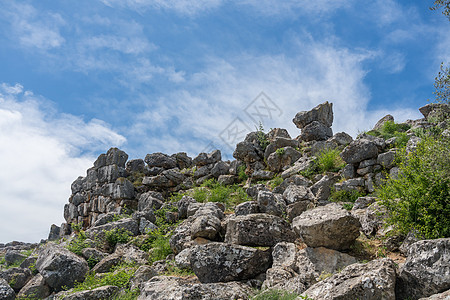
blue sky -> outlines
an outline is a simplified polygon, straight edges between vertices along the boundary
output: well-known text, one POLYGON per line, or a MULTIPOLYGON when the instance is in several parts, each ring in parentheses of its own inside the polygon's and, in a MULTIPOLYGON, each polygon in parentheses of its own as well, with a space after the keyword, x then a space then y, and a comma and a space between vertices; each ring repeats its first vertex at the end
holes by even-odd
POLYGON ((234 131, 244 134, 261 122, 266 129, 280 127, 288 129, 293 138, 300 133, 291 122, 297 111, 310 109, 325 100, 334 103, 334 132, 344 131, 354 136, 360 131, 370 129, 379 118, 390 112, 398 121, 419 118, 418 108, 433 98, 433 83, 441 61, 448 62, 450 57, 450 24, 444 16, 428 9, 434 1, 392 0, 327 0, 305 1, 246 0, 240 1, 218 0, 141 0, 15 1, 0 0, 0 155, 2 162, 0 173, 0 243, 12 240, 38 241, 47 236, 50 224, 63 222, 63 208, 70 194, 70 183, 89 168, 97 155, 117 145, 133 158, 144 158, 146 154, 160 151, 170 154, 183 151, 193 156, 216 147, 222 150, 224 158, 230 158, 236 138, 234 131))

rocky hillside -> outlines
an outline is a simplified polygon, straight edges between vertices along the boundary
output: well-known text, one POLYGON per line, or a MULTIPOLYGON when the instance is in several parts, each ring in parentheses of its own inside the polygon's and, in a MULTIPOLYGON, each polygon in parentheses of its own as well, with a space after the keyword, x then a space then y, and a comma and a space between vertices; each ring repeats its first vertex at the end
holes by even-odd
POLYGON ((293 139, 285 129, 276 128, 267 133, 261 130, 248 134, 244 140, 236 145, 232 161, 223 161, 218 150, 192 158, 183 153, 169 155, 161 153, 148 154, 144 159, 129 160, 125 152, 115 148, 99 156, 85 176, 75 180, 72 185, 72 194, 64 208, 65 223, 60 226, 52 225, 48 239, 39 244, 11 243, 0 246, 0 299, 299 299, 450 299, 450 238, 423 240, 418 232, 411 232, 406 236, 387 223, 389 213, 373 194, 385 179, 399 176, 397 153, 401 151, 413 152, 421 139, 421 134, 432 128, 443 128, 438 134, 448 138, 448 118, 436 123, 436 115, 450 115, 450 107, 445 104, 430 104, 419 109, 425 118, 396 124, 392 116, 386 115, 369 132, 361 134, 354 140, 347 133, 332 133, 333 114, 332 103, 325 102, 309 111, 298 112, 292 120, 302 133, 293 139))

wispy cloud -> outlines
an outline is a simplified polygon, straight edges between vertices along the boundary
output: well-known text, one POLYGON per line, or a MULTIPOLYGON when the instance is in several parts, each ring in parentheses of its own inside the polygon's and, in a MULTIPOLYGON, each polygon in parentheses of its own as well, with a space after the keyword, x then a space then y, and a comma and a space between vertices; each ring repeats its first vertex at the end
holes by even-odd
POLYGON ((28 48, 35 49, 46 50, 59 47, 64 44, 65 40, 60 33, 60 27, 65 25, 65 21, 60 14, 54 13, 44 13, 37 11, 32 5, 7 1, 0 5, 1 10, 0 15, 7 19, 11 24, 12 33, 11 37, 18 40, 21 45, 28 48))
POLYGON ((139 11, 146 9, 154 9, 169 10, 174 11, 181 14, 192 15, 218 7, 222 4, 223 0, 99 0, 108 6, 119 7, 124 7, 139 11))
POLYGON ((0 153, 2 160, 2 167, 0 171, 0 188, 2 195, 0 199, 2 210, 0 221, 0 227, 9 229, 0 231, 0 242, 6 242, 11 240, 38 241, 48 235, 49 226, 53 223, 59 224, 64 221, 62 217, 63 207, 70 194, 70 184, 79 176, 85 174, 86 169, 92 165, 96 152, 105 150, 114 145, 119 146, 125 142, 125 138, 113 130, 105 123, 99 120, 84 121, 80 118, 69 114, 61 114, 54 110, 50 102, 25 90, 19 83, 13 86, 3 83, 0 86, 0 153))

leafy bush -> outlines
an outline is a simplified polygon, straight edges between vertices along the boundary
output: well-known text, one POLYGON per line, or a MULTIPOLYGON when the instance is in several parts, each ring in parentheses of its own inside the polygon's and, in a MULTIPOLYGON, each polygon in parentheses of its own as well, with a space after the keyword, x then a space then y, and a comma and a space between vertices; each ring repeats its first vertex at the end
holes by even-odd
POLYGON ((388 222, 398 229, 401 233, 405 234, 414 229, 421 233, 426 238, 450 237, 450 137, 425 137, 418 145, 415 151, 408 154, 404 151, 401 155, 398 178, 390 178, 375 191, 381 200, 381 204, 385 206, 389 214, 388 222))
POLYGON ((83 249, 88 247, 90 246, 88 242, 86 241, 87 239, 86 235, 84 231, 79 231, 79 232, 69 243, 66 247, 67 249, 77 255, 81 255, 83 249))
POLYGON ((149 260, 152 263, 156 261, 165 259, 169 254, 173 253, 169 243, 170 236, 172 232, 166 233, 158 229, 150 233, 149 232, 149 237, 150 241, 149 244, 151 248, 149 260))
POLYGON ((348 191, 344 190, 337 191, 333 189, 332 189, 330 197, 329 196, 329 201, 338 202, 350 202, 354 203, 359 197, 362 197, 366 195, 364 192, 355 190, 348 191))
POLYGON ((94 273, 88 274, 83 282, 74 284, 76 285, 71 291, 71 293, 98 288, 98 287, 110 285, 116 286, 120 288, 128 289, 129 287, 130 281, 136 270, 137 266, 132 265, 128 264, 121 264, 114 267, 109 273, 105 273, 104 276, 98 276, 94 273))
POLYGON ((406 134, 406 130, 410 129, 410 125, 402 123, 398 124, 392 121, 386 121, 383 125, 379 130, 372 130, 367 132, 368 136, 369 135, 380 137, 387 140, 388 139, 395 137, 397 138, 394 146, 401 148, 405 146, 409 139, 409 138, 406 134))
POLYGON ((285 148, 280 148, 275 151, 279 156, 283 156, 283 155, 285 152, 285 148))
POLYGON ((319 153, 317 157, 317 162, 316 160, 317 168, 322 172, 329 172, 327 171, 335 172, 339 171, 341 169, 345 166, 345 163, 340 156, 340 151, 337 149, 332 149, 328 150, 325 150, 319 153))
POLYGON ((265 151, 265 150, 270 143, 270 142, 267 137, 268 136, 264 133, 264 129, 262 123, 260 122, 256 132, 256 137, 257 135, 258 142, 263 151, 265 151))
POLYGON ((127 243, 130 239, 132 235, 129 231, 123 228, 115 228, 108 231, 105 231, 105 238, 111 248, 113 248, 116 244, 121 243, 127 243))
POLYGON ((244 181, 246 181, 248 179, 248 175, 245 173, 246 167, 245 165, 242 165, 238 167, 238 177, 241 182, 244 181))

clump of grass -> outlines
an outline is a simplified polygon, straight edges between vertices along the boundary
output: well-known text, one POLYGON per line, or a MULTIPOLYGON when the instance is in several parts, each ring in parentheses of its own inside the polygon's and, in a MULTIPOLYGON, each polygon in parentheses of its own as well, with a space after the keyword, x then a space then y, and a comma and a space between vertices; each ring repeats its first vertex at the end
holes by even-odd
POLYGON ((113 248, 119 243, 124 244, 122 243, 127 243, 130 239, 132 235, 129 231, 123 228, 115 228, 104 232, 106 233, 105 234, 105 239, 111 248, 113 248))
POLYGON ((265 290, 260 293, 252 298, 252 300, 293 300, 298 299, 299 295, 297 293, 293 292, 286 291, 280 290, 265 290))
POLYGON ((316 161, 317 167, 320 171, 321 172, 336 172, 343 168, 345 165, 345 163, 340 156, 340 151, 337 149, 332 149, 328 150, 325 150, 319 153, 316 161))
MULTIPOLYGON (((350 202, 354 203, 359 197, 362 197, 366 195, 365 193, 357 190, 350 190, 352 191, 343 190, 337 191, 333 189, 329 198, 329 201, 336 202, 350 202)), ((343 207, 347 209, 348 209, 348 204, 347 207, 343 207)))
POLYGON ((84 231, 80 230, 76 235, 69 243, 66 247, 67 249, 77 255, 82 255, 82 250, 85 248, 89 247, 90 245, 87 241, 87 237, 84 231))
POLYGON ((238 167, 238 177, 241 182, 246 181, 248 178, 248 176, 245 171, 246 170, 246 166, 244 165, 242 165, 238 167))
POLYGON ((273 190, 275 187, 280 186, 283 182, 284 181, 282 177, 278 176, 274 178, 268 182, 269 187, 273 190))

